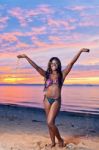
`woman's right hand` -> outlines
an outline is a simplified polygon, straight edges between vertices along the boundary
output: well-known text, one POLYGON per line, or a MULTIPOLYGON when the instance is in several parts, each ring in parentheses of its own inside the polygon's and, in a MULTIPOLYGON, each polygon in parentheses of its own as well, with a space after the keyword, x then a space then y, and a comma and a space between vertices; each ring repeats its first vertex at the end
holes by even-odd
POLYGON ((90 52, 90 49, 86 48, 83 48, 82 47, 81 52, 90 52))
POLYGON ((20 54, 22 55, 19 55, 16 57, 20 58, 24 58, 28 57, 24 54, 20 54))

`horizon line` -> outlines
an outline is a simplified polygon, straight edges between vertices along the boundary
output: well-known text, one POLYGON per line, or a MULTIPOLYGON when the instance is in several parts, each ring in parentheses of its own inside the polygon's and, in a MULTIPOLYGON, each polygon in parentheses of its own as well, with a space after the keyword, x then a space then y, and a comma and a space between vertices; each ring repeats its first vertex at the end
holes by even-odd
MULTIPOLYGON (((45 85, 43 84, 31 84, 27 83, 29 84, 25 83, 0 83, 0 85, 28 85, 26 86, 31 85, 31 86, 34 85, 45 85)), ((99 86, 99 84, 63 84, 63 86, 99 86)))

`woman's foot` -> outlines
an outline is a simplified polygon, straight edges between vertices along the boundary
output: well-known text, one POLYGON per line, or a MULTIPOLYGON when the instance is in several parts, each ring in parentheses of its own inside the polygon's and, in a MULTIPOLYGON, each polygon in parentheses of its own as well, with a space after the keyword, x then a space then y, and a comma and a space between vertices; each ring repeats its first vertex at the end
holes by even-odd
POLYGON ((65 147, 66 146, 66 142, 65 144, 63 139, 62 139, 58 142, 60 148, 61 147, 65 147))
POLYGON ((44 145, 51 148, 55 147, 56 143, 53 143, 49 144, 44 145))

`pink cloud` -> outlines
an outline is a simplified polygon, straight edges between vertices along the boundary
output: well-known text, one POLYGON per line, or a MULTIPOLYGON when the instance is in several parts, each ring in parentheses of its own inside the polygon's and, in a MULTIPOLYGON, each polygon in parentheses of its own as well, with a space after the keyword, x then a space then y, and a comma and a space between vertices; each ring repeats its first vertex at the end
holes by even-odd
POLYGON ((75 7, 71 7, 70 9, 76 11, 82 11, 86 9, 88 7, 84 6, 73 6, 75 7))
POLYGON ((19 42, 21 41, 17 42, 15 45, 11 45, 5 48, 4 47, 5 52, 9 53, 7 54, 14 53, 12 54, 17 53, 20 51, 22 52, 29 49, 27 48, 30 48, 30 45, 23 42, 19 42))
POLYGON ((25 36, 25 33, 17 31, 12 32, 10 33, 13 34, 15 36, 25 36))
POLYGON ((17 37, 10 33, 3 33, 5 34, 1 34, 0 37, 1 40, 9 42, 17 42, 18 41, 17 37))
POLYGON ((72 23, 76 22, 76 19, 74 18, 70 18, 69 17, 68 22, 72 23))
POLYGON ((89 6, 79 5, 75 5, 77 6, 67 7, 65 8, 75 11, 80 11, 81 12, 85 10, 91 9, 95 9, 99 7, 99 6, 89 6))
POLYGON ((83 21, 78 24, 80 26, 85 26, 83 27, 90 26, 96 26, 96 24, 92 21, 84 21, 86 22, 83 21))
POLYGON ((8 53, 13 52, 17 52, 17 51, 26 49, 32 46, 24 42, 20 42, 22 41, 17 37, 20 36, 25 36, 25 34, 20 32, 13 32, 9 33, 11 32, 7 33, 0 34, 0 47, 1 45, 0 52, 1 54, 7 52, 8 53))
MULTIPOLYGON (((24 27, 28 25, 29 22, 33 21, 33 17, 36 16, 43 14, 43 17, 42 15, 41 20, 45 20, 44 14, 46 13, 46 22, 47 20, 45 27, 41 27, 43 28, 46 28, 46 25, 50 26, 52 28, 53 32, 56 30, 57 31, 59 27, 60 28, 64 27, 64 30, 74 30, 76 27, 76 25, 72 24, 77 21, 76 19, 72 18, 65 20, 56 20, 52 18, 52 14, 53 14, 55 10, 54 10, 48 6, 46 5, 41 5, 36 8, 32 10, 24 9, 17 7, 10 10, 9 11, 10 15, 16 17, 18 20, 20 24, 20 25, 24 27), (56 29, 54 28, 58 28, 56 29)), ((84 17, 84 21, 82 17, 82 19, 80 23, 77 24, 80 26, 94 26, 96 23, 97 22, 93 23, 95 22, 91 20, 93 19, 88 19, 84 17)), ((88 8, 84 6, 76 6, 71 8, 71 9, 75 10, 79 10, 82 12, 81 10, 86 9, 88 8)), ((35 29, 37 32, 36 28, 35 29)))
POLYGON ((28 23, 33 21, 33 17, 36 16, 43 14, 45 15, 46 13, 46 15, 54 13, 53 12, 53 11, 49 6, 45 5, 40 5, 36 8, 32 9, 28 10, 29 9, 23 9, 19 7, 16 7, 10 10, 9 9, 9 14, 14 17, 17 18, 20 24, 20 25, 24 27, 28 25, 28 23))
POLYGON ((7 25, 7 22, 9 18, 10 17, 6 16, 4 17, 0 17, 0 30, 4 29, 7 25))
POLYGON ((53 43, 57 43, 55 42, 60 43, 65 43, 63 44, 68 43, 73 43, 74 40, 74 43, 77 43, 79 40, 81 43, 85 41, 85 43, 88 41, 90 41, 90 35, 86 34, 86 35, 81 33, 77 33, 75 32, 70 35, 63 34, 61 35, 62 34, 58 35, 52 35, 54 36, 51 35, 47 38, 53 42, 53 43), (85 40, 86 39, 88 40, 85 40), (67 42, 68 41, 70 42, 67 42))
POLYGON ((32 17, 42 14, 47 14, 45 15, 50 14, 51 14, 55 11, 47 5, 39 5, 39 6, 35 8, 32 10, 27 10, 26 13, 27 18, 31 19, 32 17))
POLYGON ((38 40, 39 41, 34 41, 35 45, 39 47, 40 48, 44 47, 45 48, 49 48, 50 46, 50 45, 42 41, 38 40))
POLYGON ((77 77, 75 78, 84 77, 98 77, 99 75, 99 70, 92 70, 84 71, 86 70, 80 71, 82 70, 78 71, 75 71, 73 69, 69 75, 69 77, 77 77))
POLYGON ((10 71, 11 67, 9 66, 0 66, 0 72, 7 73, 10 71))
POLYGON ((98 27, 99 25, 99 20, 97 19, 99 16, 99 14, 95 14, 93 15, 87 12, 88 13, 85 12, 81 12, 80 14, 81 20, 79 24, 78 22, 78 25, 83 26, 91 26, 98 27))
POLYGON ((50 18, 48 20, 48 25, 53 26, 60 27, 62 25, 67 27, 68 26, 69 26, 68 22, 63 20, 57 20, 50 18))
MULTIPOLYGON (((69 30, 74 30, 75 28, 75 26, 70 24, 70 21, 68 20, 69 21, 65 20, 58 20, 52 19, 50 16, 48 19, 48 25, 52 27, 53 30, 54 27, 59 28, 65 27, 64 28, 64 29, 69 30)), ((73 20, 72 19, 72 21, 73 21, 73 20)), ((58 30, 58 29, 57 28, 57 30, 58 30)))
POLYGON ((10 17, 5 16, 7 17, 1 17, 0 19, 0 23, 1 23, 5 24, 9 18, 10 17))
POLYGON ((38 12, 39 10, 40 12, 46 14, 44 13, 49 14, 55 13, 54 12, 54 10, 53 9, 48 6, 50 5, 46 5, 42 4, 44 5, 39 5, 37 8, 38 12))
POLYGON ((84 13, 80 15, 82 16, 80 17, 82 17, 80 22, 77 24, 80 26, 95 26, 93 27, 98 26, 99 26, 99 20, 96 18, 99 17, 99 14, 98 16, 96 15, 92 15, 84 13))
POLYGON ((62 41, 61 40, 61 38, 57 36, 49 36, 49 40, 50 40, 55 43, 58 42, 62 41))
POLYGON ((9 9, 9 14, 12 16, 16 17, 19 21, 21 25, 22 27, 23 25, 23 27, 27 25, 25 12, 24 9, 19 8, 21 7, 17 7, 15 8, 14 8, 10 10, 9 9))
POLYGON ((35 33, 35 35, 42 34, 46 34, 46 27, 42 26, 43 27, 33 27, 32 29, 32 33, 30 33, 34 35, 35 33))
POLYGON ((36 29, 32 32, 28 32, 24 33, 18 32, 5 33, 1 35, 0 36, 1 41, 0 46, 1 44, 0 53, 4 58, 3 52, 4 54, 6 53, 10 54, 11 53, 15 54, 21 52, 31 52, 37 50, 47 50, 55 48, 67 48, 65 47, 74 48, 88 47, 91 48, 97 48, 99 47, 97 43, 99 41, 91 40, 89 35, 84 36, 86 35, 75 33, 74 33, 71 35, 66 36, 65 34, 63 35, 48 36, 48 40, 52 40, 51 41, 50 43, 43 41, 39 39, 38 39, 37 35, 40 34, 46 33, 46 28, 44 27, 39 28, 41 29, 35 28, 36 29), (22 41, 17 37, 19 36, 30 36, 31 40, 34 43, 32 44, 28 44, 24 42, 20 42, 22 41), (83 40, 86 39, 88 40, 83 40), (68 41, 69 40, 71 41, 68 41))
POLYGON ((48 44, 39 40, 38 41, 34 41, 34 44, 38 46, 39 47, 35 49, 39 49, 43 48, 43 51, 45 48, 45 50, 53 48, 67 48, 65 47, 72 48, 81 48, 85 47, 94 48, 98 47, 96 43, 90 42, 69 42, 71 43, 67 42, 69 43, 65 42, 61 42, 63 41, 57 42, 57 41, 55 38, 53 42, 54 43, 48 44))
POLYGON ((18 42, 16 45, 16 49, 19 48, 19 49, 24 48, 22 49, 27 48, 30 46, 30 45, 23 42, 18 42))

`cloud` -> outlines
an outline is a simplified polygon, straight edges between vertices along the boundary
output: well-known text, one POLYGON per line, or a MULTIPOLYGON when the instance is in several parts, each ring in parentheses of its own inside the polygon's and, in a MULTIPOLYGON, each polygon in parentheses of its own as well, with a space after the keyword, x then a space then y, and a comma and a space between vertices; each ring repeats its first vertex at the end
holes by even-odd
POLYGON ((90 26, 99 26, 97 25, 92 21, 83 21, 81 22, 77 25, 85 27, 90 26))
POLYGON ((7 37, 5 38, 4 36, 3 39, 5 39, 7 43, 7 39, 10 43, 7 44, 7 46, 5 42, 3 43, 2 44, 0 51, 1 55, 3 53, 9 53, 9 54, 13 52, 13 54, 15 53, 22 52, 20 53, 25 52, 29 53, 28 52, 28 51, 32 52, 36 50, 48 50, 46 51, 57 48, 63 49, 61 48, 74 48, 89 47, 90 49, 93 48, 97 48, 98 46, 96 42, 91 42, 93 41, 89 42, 68 42, 62 41, 60 38, 56 37, 58 38, 54 37, 50 37, 48 38, 52 41, 51 42, 50 44, 39 39, 34 37, 31 38, 31 41, 33 41, 33 44, 28 44, 24 42, 21 42, 18 38, 17 42, 16 42, 13 44, 14 41, 16 41, 16 38, 13 38, 13 35, 12 37, 8 39, 7 37))
POLYGON ((31 34, 32 35, 33 35, 46 34, 47 32, 47 30, 45 26, 40 26, 42 27, 32 27, 31 31, 32 29, 31 34))
POLYGON ((24 37, 24 33, 18 32, 8 32, 10 33, 6 33, 0 34, 0 53, 10 53, 8 52, 12 53, 10 52, 16 52, 22 50, 24 50, 32 46, 26 43, 21 41, 19 37, 24 37))
POLYGON ((98 22, 97 18, 99 15, 97 17, 96 13, 95 15, 88 14, 88 16, 86 13, 82 13, 84 14, 81 14, 81 20, 78 24, 78 26, 86 27, 90 27, 90 26, 94 27, 98 27, 99 25, 99 20, 98 22))
MULTIPOLYGON (((53 27, 60 28, 64 28, 65 31, 65 29, 68 30, 74 30, 75 28, 75 26, 71 25, 70 26, 70 21, 64 20, 58 19, 60 20, 52 19, 50 16, 48 19, 48 26, 51 26, 53 29, 53 27)), ((71 23, 73 21, 72 19, 71 23)))
POLYGON ((54 9, 49 5, 45 4, 47 5, 43 4, 41 5, 39 5, 36 10, 41 13, 44 14, 53 14, 54 13, 54 9))
POLYGON ((74 11, 80 11, 81 12, 87 10, 91 11, 93 9, 98 9, 99 7, 99 6, 89 5, 74 5, 76 6, 64 7, 67 9, 74 11))
POLYGON ((67 7, 65 8, 73 11, 85 11, 83 10, 87 9, 89 8, 87 6, 77 5, 79 6, 75 5, 77 6, 67 7))
POLYGON ((8 22, 9 18, 8 16, 3 16, 5 17, 0 17, 0 30, 2 30, 7 27, 8 23, 7 20, 8 22))
POLYGON ((9 66, 1 66, 0 64, 0 74, 3 73, 1 74, 6 74, 6 73, 10 72, 11 67, 9 66))
POLYGON ((14 36, 12 32, 12 34, 10 33, 3 33, 5 34, 1 34, 0 37, 1 41, 12 42, 17 42, 18 40, 18 39, 15 35, 14 36))
POLYGON ((20 25, 24 27, 25 26, 27 25, 25 12, 24 9, 19 8, 21 7, 17 7, 15 8, 11 8, 13 9, 9 10, 9 14, 14 17, 17 18, 20 23, 20 25))
POLYGON ((47 5, 39 5, 39 6, 33 9, 29 9, 28 11, 28 9, 24 9, 20 7, 17 7, 13 8, 7 12, 11 15, 9 16, 11 16, 15 17, 19 22, 22 27, 24 27, 28 26, 28 23, 34 21, 34 18, 32 17, 37 17, 43 15, 47 14, 46 15, 46 16, 53 13, 53 10, 47 5))
POLYGON ((91 70, 85 71, 86 70, 80 71, 82 70, 78 71, 71 71, 69 75, 69 78, 75 78, 88 77, 98 77, 99 73, 99 71, 97 70, 93 70, 95 71, 91 70))

